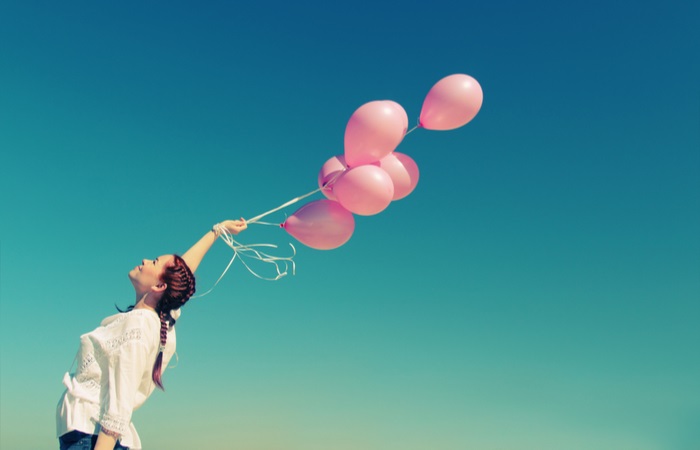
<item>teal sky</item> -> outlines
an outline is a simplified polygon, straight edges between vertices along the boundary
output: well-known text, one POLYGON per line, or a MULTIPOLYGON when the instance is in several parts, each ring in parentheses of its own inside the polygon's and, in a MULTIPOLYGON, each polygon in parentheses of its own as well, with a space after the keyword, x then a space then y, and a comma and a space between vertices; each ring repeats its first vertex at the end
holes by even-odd
MULTIPOLYGON (((297 272, 274 283, 257 279, 236 263, 210 295, 190 301, 178 323, 178 365, 164 374, 165 393, 157 392, 134 417, 146 449, 228 448, 244 450, 540 450, 581 449, 688 450, 700 448, 700 13, 698 2, 512 2, 183 2, 45 2, 9 0, 0 4, 0 257, 0 449, 56 448, 53 414, 81 335, 134 298, 126 273, 143 258, 184 251, 218 220, 254 216, 316 188, 316 175, 326 159, 342 153, 344 128, 354 109, 372 100, 396 100, 415 124, 429 87, 446 75, 465 72, 480 81, 484 105, 472 123, 452 131, 415 130, 396 148, 416 160, 422 175, 415 192, 375 216, 357 217, 353 239, 334 251, 305 248, 279 228, 250 225, 240 242, 277 244, 281 255, 295 244, 297 272)), ((232 254, 220 241, 198 271, 199 293, 213 285, 232 254)), ((266 218, 280 223, 299 205, 266 218)))

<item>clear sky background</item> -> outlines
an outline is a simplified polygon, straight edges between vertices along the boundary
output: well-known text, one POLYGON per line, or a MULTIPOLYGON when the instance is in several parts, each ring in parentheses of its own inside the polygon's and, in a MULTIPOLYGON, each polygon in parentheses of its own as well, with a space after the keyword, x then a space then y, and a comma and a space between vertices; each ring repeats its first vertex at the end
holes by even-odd
MULTIPOLYGON (((316 175, 326 159, 343 152, 344 127, 354 110, 368 101, 390 99, 402 105, 415 125, 426 93, 441 77, 460 72, 476 77, 484 90, 484 105, 474 121, 454 131, 415 130, 396 149, 415 159, 422 174, 416 191, 375 216, 357 217, 354 237, 340 249, 320 252, 301 245, 279 228, 252 225, 239 240, 297 247, 297 273, 275 282, 258 280, 237 263, 211 294, 188 304, 178 325, 178 366, 164 374, 165 393, 157 392, 134 417, 146 449, 344 450, 699 449, 700 437, 700 5, 690 1, 648 2, 305 2, 45 2, 9 0, 0 5, 1 272, 0 277, 0 447, 4 450, 57 448, 53 415, 82 333, 95 329, 102 318, 134 302, 127 272, 143 258, 184 251, 218 220, 257 215, 316 188, 316 175)), ((200 293, 214 284, 232 253, 219 241, 197 273, 200 293)), ((267 218, 281 223, 297 206, 267 218)))

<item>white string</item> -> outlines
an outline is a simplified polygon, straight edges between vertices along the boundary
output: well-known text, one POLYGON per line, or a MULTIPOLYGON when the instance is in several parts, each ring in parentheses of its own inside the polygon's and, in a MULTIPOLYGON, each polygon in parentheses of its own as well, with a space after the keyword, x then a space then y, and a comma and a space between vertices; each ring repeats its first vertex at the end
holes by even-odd
MULTIPOLYGON (((173 356, 175 356, 176 362, 175 360, 175 365, 169 365, 168 367, 169 369, 173 369, 177 367, 179 364, 179 357, 177 351, 175 351, 173 356)), ((172 363, 172 358, 170 362, 172 363)))
POLYGON ((267 222, 255 221, 257 222, 253 222, 257 225, 267 225, 271 226, 280 227, 280 224, 278 223, 273 223, 267 222))
POLYGON ((295 264, 293 259, 296 254, 296 249, 291 243, 289 244, 292 249, 292 255, 284 257, 276 256, 271 255, 257 249, 261 247, 274 248, 278 246, 271 244, 253 244, 245 245, 234 240, 232 235, 222 226, 217 224, 216 229, 219 233, 219 237, 233 250, 233 256, 220 276, 211 288, 204 293, 193 296, 190 298, 200 298, 212 292, 213 290, 223 278, 237 257, 250 273, 260 279, 271 281, 275 281, 287 275, 291 264, 292 275, 295 275, 295 264), (273 278, 264 277, 255 272, 244 259, 244 257, 250 258, 275 265, 277 275, 273 278))
POLYGON ((266 212, 245 221, 250 224, 251 223, 256 223, 260 219, 270 214, 280 210, 289 206, 293 204, 322 190, 322 187, 312 191, 308 193, 293 199, 271 210, 266 212))
POLYGON ((338 171, 333 177, 324 183, 322 187, 319 188, 290 200, 287 202, 271 210, 266 212, 247 220, 247 224, 254 223, 259 223, 267 225, 273 225, 269 223, 257 222, 262 218, 270 214, 280 210, 289 206, 318 192, 321 192, 325 187, 333 184, 347 169, 343 169, 338 171))

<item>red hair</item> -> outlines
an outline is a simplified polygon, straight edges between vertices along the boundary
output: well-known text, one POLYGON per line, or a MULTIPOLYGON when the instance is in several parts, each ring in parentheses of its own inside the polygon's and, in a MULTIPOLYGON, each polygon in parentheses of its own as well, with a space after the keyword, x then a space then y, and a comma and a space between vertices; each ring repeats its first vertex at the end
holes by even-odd
POLYGON ((183 306, 195 292, 195 279, 193 274, 183 259, 177 255, 173 255, 174 259, 172 264, 165 267, 161 279, 167 286, 162 295, 156 308, 156 312, 159 314, 161 325, 159 351, 153 367, 152 376, 153 381, 160 388, 164 390, 161 377, 163 353, 167 340, 167 333, 170 326, 174 325, 175 321, 170 314, 173 309, 177 309, 183 306))

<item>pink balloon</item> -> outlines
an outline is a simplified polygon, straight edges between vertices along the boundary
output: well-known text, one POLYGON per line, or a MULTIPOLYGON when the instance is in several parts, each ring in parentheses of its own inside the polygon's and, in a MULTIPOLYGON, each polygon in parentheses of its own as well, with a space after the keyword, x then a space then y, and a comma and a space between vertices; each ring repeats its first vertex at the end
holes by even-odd
POLYGON ((389 175, 394 185, 394 194, 392 200, 397 200, 407 197, 415 188, 419 179, 419 170, 417 165, 414 160, 407 155, 397 152, 393 152, 379 161, 379 167, 386 171, 389 175))
POLYGON ((399 104, 395 102, 391 101, 385 101, 388 105, 396 110, 396 112, 402 120, 402 129, 403 129, 402 133, 404 137, 408 129, 408 117, 403 107, 399 104))
POLYGON ((346 127, 344 141, 345 158, 348 166, 354 167, 375 162, 390 153, 399 145, 407 131, 408 118, 404 109, 397 102, 388 101, 374 101, 364 104, 353 113, 346 127))
POLYGON ((478 82, 470 76, 462 74, 455 74, 446 77, 437 82, 431 89, 425 98, 420 115, 419 126, 432 130, 448 130, 457 128, 464 125, 474 118, 480 109, 483 101, 483 92, 478 82))
POLYGON ((347 170, 336 182, 333 191, 337 197, 340 204, 353 213, 360 215, 373 215, 382 211, 391 203, 394 193, 394 185, 388 173, 376 165, 364 165, 347 170))
POLYGON ((333 186, 343 171, 344 172, 347 168, 344 156, 339 155, 333 157, 326 161, 320 170, 318 176, 318 185, 324 196, 331 200, 336 200, 336 196, 333 192, 333 186))
POLYGON ((325 199, 321 199, 304 205, 288 218, 280 226, 291 235, 302 243, 312 248, 322 250, 329 250, 339 247, 347 242, 353 234, 355 223, 352 213, 345 209, 337 202, 325 199))

